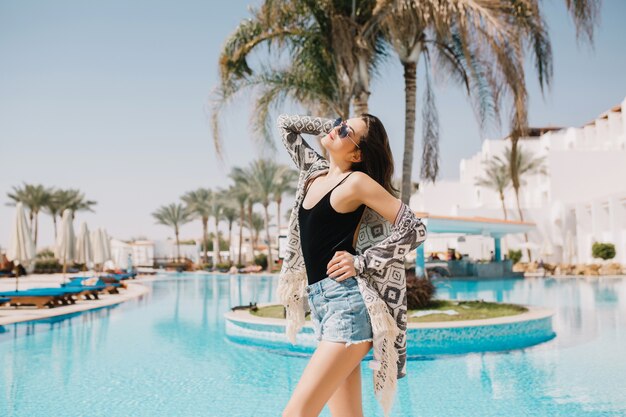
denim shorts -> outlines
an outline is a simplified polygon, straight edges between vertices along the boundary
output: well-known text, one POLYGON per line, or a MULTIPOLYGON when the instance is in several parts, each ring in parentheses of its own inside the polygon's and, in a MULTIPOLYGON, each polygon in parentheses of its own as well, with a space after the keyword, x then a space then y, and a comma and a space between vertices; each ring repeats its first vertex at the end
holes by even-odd
POLYGON ((372 341, 373 335, 371 321, 362 296, 358 288, 358 283, 355 277, 351 277, 342 281, 337 281, 331 277, 327 277, 317 282, 306 286, 308 301, 311 312, 311 318, 314 328, 315 336, 318 341, 346 342, 346 347, 353 343, 372 341))

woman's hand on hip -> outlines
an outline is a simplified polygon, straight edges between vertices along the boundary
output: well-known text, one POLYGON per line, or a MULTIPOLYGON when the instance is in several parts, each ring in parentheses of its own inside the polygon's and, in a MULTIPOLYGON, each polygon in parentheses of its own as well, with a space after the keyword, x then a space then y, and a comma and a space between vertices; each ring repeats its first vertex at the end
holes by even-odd
POLYGON ((333 257, 327 265, 327 276, 334 278, 337 278, 336 281, 342 281, 345 279, 352 277, 356 275, 356 271, 354 265, 353 255, 346 251, 337 251, 333 257))

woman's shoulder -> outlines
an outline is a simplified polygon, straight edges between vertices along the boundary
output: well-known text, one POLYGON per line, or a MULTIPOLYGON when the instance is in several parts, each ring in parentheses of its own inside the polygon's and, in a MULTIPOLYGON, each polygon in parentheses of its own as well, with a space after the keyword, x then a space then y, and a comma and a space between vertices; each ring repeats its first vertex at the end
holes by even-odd
POLYGON ((346 182, 350 183, 355 189, 359 191, 363 191, 374 186, 378 184, 371 176, 364 172, 360 171, 353 171, 346 180, 346 182))

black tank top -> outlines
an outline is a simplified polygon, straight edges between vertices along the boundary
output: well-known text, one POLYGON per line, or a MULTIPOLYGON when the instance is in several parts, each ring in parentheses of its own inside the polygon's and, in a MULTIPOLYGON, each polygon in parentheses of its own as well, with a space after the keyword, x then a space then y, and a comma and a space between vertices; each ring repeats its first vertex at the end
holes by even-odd
POLYGON ((299 211, 299 220, 301 244, 309 285, 319 281, 327 277, 327 266, 337 250, 357 254, 352 244, 355 230, 365 207, 362 203, 356 210, 346 213, 340 213, 335 210, 330 203, 330 196, 333 190, 343 182, 353 172, 351 172, 329 191, 316 205, 309 209, 304 208, 301 203, 299 211))

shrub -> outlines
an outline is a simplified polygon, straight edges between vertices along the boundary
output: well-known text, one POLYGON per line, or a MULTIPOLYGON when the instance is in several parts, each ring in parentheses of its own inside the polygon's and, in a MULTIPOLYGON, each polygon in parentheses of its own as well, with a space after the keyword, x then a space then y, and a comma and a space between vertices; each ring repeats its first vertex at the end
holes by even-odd
POLYGON ((59 263, 57 259, 51 258, 47 258, 43 259, 40 259, 35 262, 34 273, 54 273, 62 271, 62 264, 59 263))
POLYGON ((177 262, 173 261, 171 262, 167 262, 165 265, 165 269, 170 270, 184 271, 191 270, 192 264, 188 262, 177 262))
POLYGON ((260 254, 254 257, 254 263, 255 265, 259 265, 263 268, 266 269, 268 264, 267 257, 268 256, 264 254, 260 254))
POLYGON ((230 269, 231 265, 229 262, 224 262, 222 263, 218 263, 216 264, 216 268, 219 270, 223 270, 223 269, 227 270, 230 269))
POLYGON ((36 254, 36 259, 45 259, 54 258, 55 256, 53 251, 49 249, 45 249, 43 250, 42 250, 36 254))
POLYGON ((615 245, 611 243, 606 243, 594 242, 592 246, 592 256, 595 258, 600 258, 604 260, 611 259, 615 257, 616 253, 615 249, 615 245))
POLYGON ((407 310, 424 308, 429 305, 436 291, 435 286, 429 278, 418 278, 415 273, 415 268, 409 268, 406 272, 407 300, 407 310))
POLYGON ((517 250, 509 249, 508 252, 508 258, 512 260, 513 264, 515 264, 519 262, 521 260, 522 256, 522 252, 521 250, 517 250))

